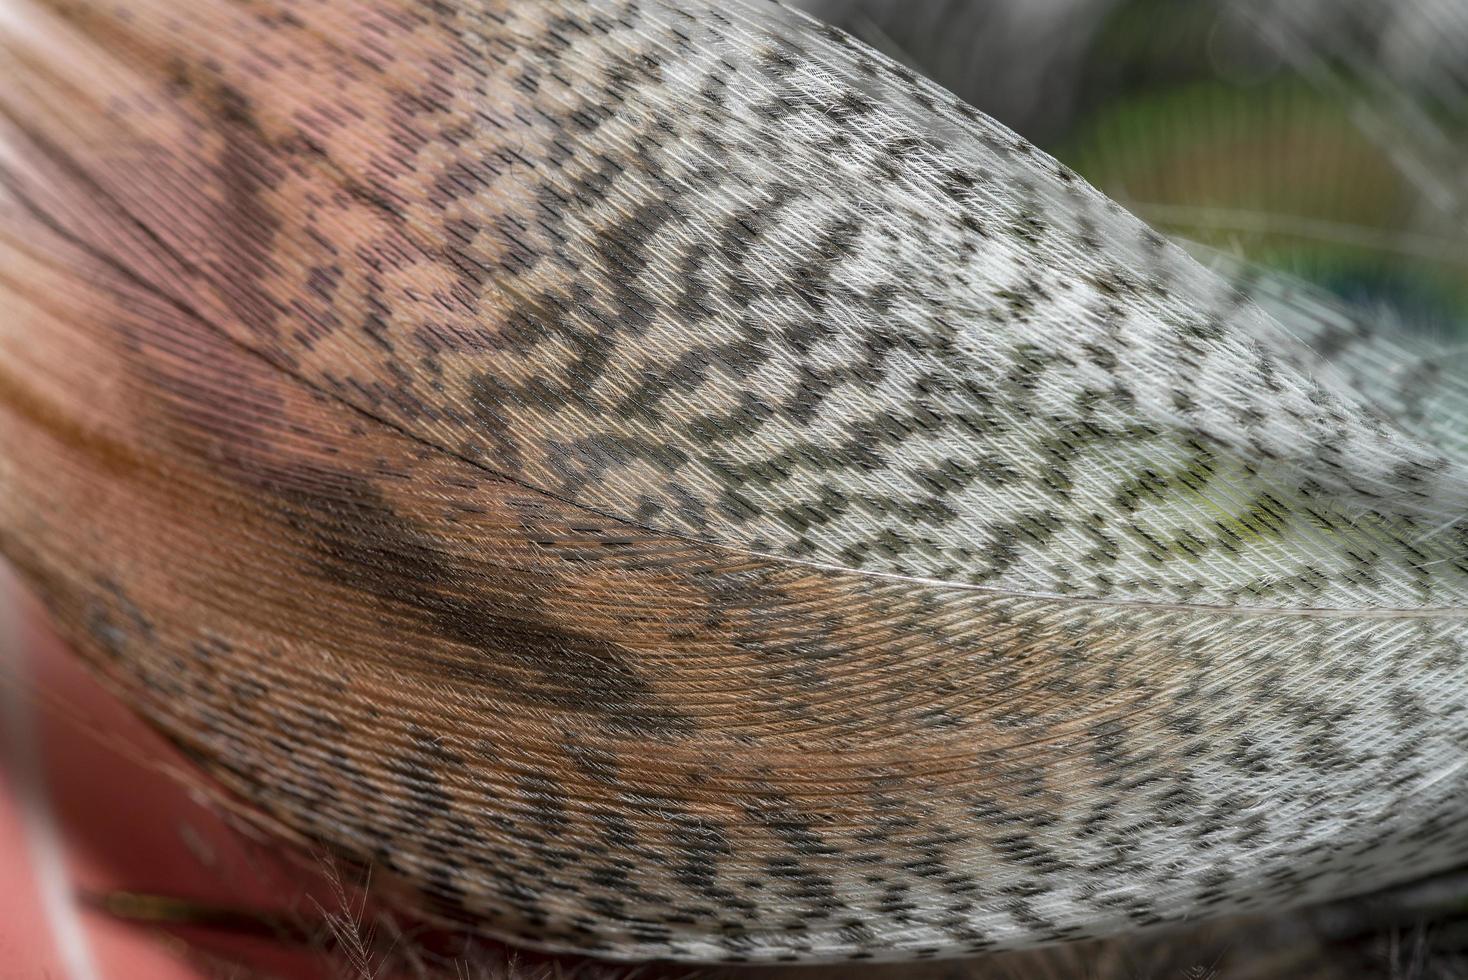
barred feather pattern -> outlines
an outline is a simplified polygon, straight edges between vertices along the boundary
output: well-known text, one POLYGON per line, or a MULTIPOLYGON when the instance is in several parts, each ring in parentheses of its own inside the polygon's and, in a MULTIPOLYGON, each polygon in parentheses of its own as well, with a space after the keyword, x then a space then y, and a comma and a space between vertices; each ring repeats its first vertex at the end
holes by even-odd
POLYGON ((2 0, 0 38, 0 544, 103 677, 283 837, 376 868, 405 905, 519 942, 610 957, 745 961, 929 957, 1027 945, 1371 889, 1452 863, 1464 851, 1466 482, 1461 431, 1416 421, 1403 386, 1362 384, 1389 344, 1325 365, 1315 336, 1281 328, 1299 299, 1210 272, 1011 132, 842 33, 762 0, 118 1, 2 0))

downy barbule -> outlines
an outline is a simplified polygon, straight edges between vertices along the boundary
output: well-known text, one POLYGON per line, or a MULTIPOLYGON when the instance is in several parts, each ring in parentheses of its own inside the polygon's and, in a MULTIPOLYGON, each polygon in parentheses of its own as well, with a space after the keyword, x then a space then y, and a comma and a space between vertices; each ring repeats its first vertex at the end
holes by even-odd
POLYGON ((842 31, 762 0, 114 0, 2 0, 0 26, 0 545, 92 667, 282 840, 366 867, 403 907, 512 941, 615 958, 749 961, 935 957, 1030 945, 1376 889, 1457 863, 1467 845, 1468 456, 1464 388, 1429 340, 1386 334, 1268 280, 1203 265, 1007 128, 842 31))

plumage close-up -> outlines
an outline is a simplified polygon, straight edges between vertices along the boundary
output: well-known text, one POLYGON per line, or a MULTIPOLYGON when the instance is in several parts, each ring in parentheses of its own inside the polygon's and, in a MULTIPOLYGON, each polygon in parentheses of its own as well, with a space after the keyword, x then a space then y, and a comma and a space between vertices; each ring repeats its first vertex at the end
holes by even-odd
MULTIPOLYGON (((1453 0, 1163 3, 1128 0, 810 1, 802 11, 764 0, 0 0, 0 551, 74 658, 179 758, 177 778, 233 827, 308 875, 326 862, 413 929, 516 950, 557 972, 616 961, 687 977, 728 964, 894 960, 871 976, 918 976, 913 960, 964 958, 1021 976, 1464 976, 1468 789, 1468 7, 1453 0), (1161 965, 1124 972, 1099 958, 1186 928, 1221 931, 1230 949, 1289 931, 1293 966, 1161 965), (1404 912, 1436 880, 1431 926, 1404 912), (1376 955, 1371 932, 1422 948, 1376 955)), ((13 667, 1 705, 53 705, 13 667)), ((344 976, 398 975, 357 962, 344 976)), ((450 955, 442 976, 476 976, 450 955)))

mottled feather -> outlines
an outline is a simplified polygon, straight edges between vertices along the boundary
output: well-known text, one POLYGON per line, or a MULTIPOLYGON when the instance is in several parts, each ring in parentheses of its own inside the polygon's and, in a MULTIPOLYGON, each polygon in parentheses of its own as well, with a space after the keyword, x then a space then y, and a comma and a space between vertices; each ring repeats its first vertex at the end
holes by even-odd
POLYGON ((1390 389, 1360 387, 1368 367, 1324 371, 1270 296, 1206 269, 1007 129, 840 32, 767 2, 124 0, 109 6, 3 0, 0 35, 0 547, 48 599, 67 634, 133 704, 285 837, 385 871, 410 905, 519 941, 622 958, 758 960, 925 957, 1018 946, 1370 889, 1441 867, 1463 852, 1467 485, 1460 434, 1416 423, 1390 389))

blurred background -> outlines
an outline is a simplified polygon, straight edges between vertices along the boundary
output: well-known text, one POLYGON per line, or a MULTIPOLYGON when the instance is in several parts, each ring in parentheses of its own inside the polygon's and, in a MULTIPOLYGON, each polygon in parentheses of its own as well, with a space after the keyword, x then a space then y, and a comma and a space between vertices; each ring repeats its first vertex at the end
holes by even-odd
MULTIPOLYGON (((1454 371, 1468 344, 1468 0, 798 0, 798 5, 934 79, 1052 153, 1113 198, 1229 275, 1262 275, 1319 292, 1358 327, 1407 338, 1454 371)), ((33 604, 0 574, 0 958, 0 979, 49 976, 68 980, 225 977, 373 977, 736 976, 735 972, 612 968, 481 950, 468 957, 455 942, 379 916, 315 870, 289 864, 234 831, 205 788, 191 785, 173 751, 130 719, 62 650, 33 604)), ((1302 977, 1468 980, 1468 877, 1451 875, 1407 889, 1267 921, 1249 920, 978 962, 869 969, 861 977, 1216 980, 1302 977)), ((745 973, 746 977, 858 977, 847 967, 830 970, 745 973)), ((1446 427, 1448 443, 1468 436, 1440 409, 1427 425, 1446 427)))
POLYGON ((1468 294, 1468 3, 1463 0, 798 0, 796 4, 937 81, 1039 145, 1159 230, 1310 281, 1361 307, 1383 304, 1413 328, 1460 336, 1468 294))

